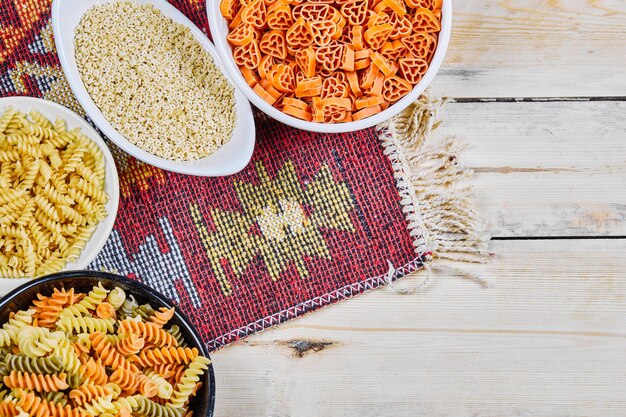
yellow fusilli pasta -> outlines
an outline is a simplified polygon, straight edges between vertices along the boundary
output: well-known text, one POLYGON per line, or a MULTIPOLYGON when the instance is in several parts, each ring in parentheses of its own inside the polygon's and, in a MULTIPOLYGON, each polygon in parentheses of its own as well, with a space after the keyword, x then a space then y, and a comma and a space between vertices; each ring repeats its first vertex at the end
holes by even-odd
POLYGON ((0 275, 8 278, 33 277, 58 272, 69 262, 75 261, 93 233, 96 225, 106 217, 105 205, 108 199, 104 190, 105 178, 104 156, 96 143, 92 141, 77 129, 68 132, 63 119, 58 117, 53 124, 37 111, 31 111, 27 116, 10 107, 0 117, 0 240, 3 244, 0 260, 0 275), (17 242, 6 242, 12 238, 17 242))

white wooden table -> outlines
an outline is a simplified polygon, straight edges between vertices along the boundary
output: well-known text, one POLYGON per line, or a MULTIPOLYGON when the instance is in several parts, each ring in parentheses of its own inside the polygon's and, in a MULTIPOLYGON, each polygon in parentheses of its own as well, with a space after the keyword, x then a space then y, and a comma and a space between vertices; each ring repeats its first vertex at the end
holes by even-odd
POLYGON ((493 288, 485 289, 460 277, 435 271, 435 283, 424 292, 404 296, 386 288, 340 303, 223 349, 213 355, 217 377, 217 416, 360 416, 495 416, 626 416, 626 150, 626 0, 456 0, 453 37, 447 59, 431 91, 457 99, 446 107, 445 123, 436 136, 457 135, 469 145, 463 160, 478 173, 472 180, 480 212, 493 239, 491 247, 499 256, 488 265, 466 267, 495 283, 493 288))

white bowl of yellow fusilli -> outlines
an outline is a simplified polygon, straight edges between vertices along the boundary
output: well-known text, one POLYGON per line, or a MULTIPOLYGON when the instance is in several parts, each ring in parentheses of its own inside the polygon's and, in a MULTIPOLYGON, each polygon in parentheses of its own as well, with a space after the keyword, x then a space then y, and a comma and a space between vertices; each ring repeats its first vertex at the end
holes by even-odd
POLYGON ((86 268, 102 248, 112 230, 119 203, 119 182, 114 160, 106 144, 95 129, 76 113, 56 103, 29 97, 0 98, 0 294, 4 294, 26 280, 56 272, 86 268))

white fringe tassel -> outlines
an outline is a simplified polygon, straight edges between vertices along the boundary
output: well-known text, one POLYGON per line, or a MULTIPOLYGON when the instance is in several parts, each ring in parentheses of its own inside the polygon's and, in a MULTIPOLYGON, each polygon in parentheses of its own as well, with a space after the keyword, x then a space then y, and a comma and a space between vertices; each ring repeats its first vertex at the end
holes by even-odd
MULTIPOLYGON (((406 216, 417 254, 432 253, 432 257, 426 257, 427 264, 436 259, 447 259, 460 262, 483 263, 491 256, 487 249, 487 242, 490 238, 481 232, 481 226, 474 209, 474 203, 468 187, 458 187, 458 182, 473 175, 472 171, 461 166, 458 162, 457 155, 464 147, 454 137, 432 143, 427 140, 431 132, 441 124, 439 116, 446 99, 432 99, 423 95, 419 100, 395 117, 377 127, 382 141, 385 153, 391 160, 401 199, 401 205, 406 216)), ((454 268, 455 273, 468 277, 485 285, 485 281, 473 274, 454 268)), ((430 281, 431 265, 427 265, 428 278, 419 288, 424 289, 430 281)), ((442 266, 437 266, 432 269, 442 269, 442 266)))

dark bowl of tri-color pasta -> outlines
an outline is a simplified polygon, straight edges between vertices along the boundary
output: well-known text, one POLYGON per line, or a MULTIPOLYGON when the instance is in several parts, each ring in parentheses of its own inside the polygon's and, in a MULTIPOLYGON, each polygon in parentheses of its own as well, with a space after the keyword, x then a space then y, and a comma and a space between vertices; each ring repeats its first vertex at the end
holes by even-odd
POLYGON ((35 279, 10 292, 0 300, 0 410, 24 411, 30 415, 91 415, 105 413, 122 416, 213 417, 215 402, 214 372, 205 346, 200 336, 187 317, 171 300, 146 285, 119 275, 90 271, 69 271, 35 279))

